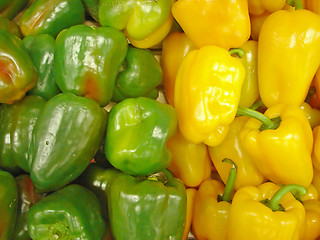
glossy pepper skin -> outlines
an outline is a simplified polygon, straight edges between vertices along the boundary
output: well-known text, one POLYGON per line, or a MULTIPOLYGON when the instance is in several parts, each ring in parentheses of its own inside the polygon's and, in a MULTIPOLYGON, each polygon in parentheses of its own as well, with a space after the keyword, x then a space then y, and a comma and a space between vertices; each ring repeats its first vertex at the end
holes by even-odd
POLYGON ((32 137, 33 128, 46 101, 40 97, 34 96, 27 96, 20 101, 10 105, 8 104, 2 104, 0 107, 0 160, 0 166, 1 168, 13 173, 18 173, 22 170, 29 172, 29 162, 28 154, 32 137))
POLYGON ((5 17, 11 20, 27 5, 28 1, 29 0, 2 0, 0 3, 0 17, 5 17))
POLYGON ((143 178, 139 178, 123 173, 116 175, 112 180, 107 190, 109 216, 112 232, 116 240, 126 240, 130 239, 141 240, 147 239, 160 240, 168 239, 177 240, 182 238, 186 213, 186 207, 187 201, 185 188, 182 182, 171 175, 169 171, 164 170, 162 175, 159 177, 162 181, 155 177, 143 178))
POLYGON ((32 162, 30 173, 31 178, 38 192, 47 192, 59 189, 78 177, 85 169, 89 164, 99 147, 106 128, 107 112, 91 99, 83 97, 79 97, 69 93, 62 93, 50 99, 43 108, 41 115, 38 119, 34 129, 32 140, 30 155, 32 162))
POLYGON ((240 137, 243 144, 246 150, 252 158, 259 171, 268 179, 278 184, 289 184, 293 183, 302 185, 306 187, 311 183, 313 174, 313 169, 311 157, 313 142, 312 130, 307 118, 302 109, 294 105, 277 104, 267 109, 264 115, 271 119, 273 118, 280 117, 281 121, 279 126, 275 129, 259 130, 262 124, 259 120, 252 118, 248 120, 241 130, 240 137))
POLYGON ((235 116, 239 102, 242 85, 245 77, 245 69, 242 63, 236 58, 231 56, 227 50, 216 46, 206 46, 199 49, 190 51, 183 59, 178 71, 175 84, 174 103, 177 112, 179 124, 179 128, 183 136, 189 141, 195 143, 199 143, 203 142, 210 146, 218 145, 226 135, 228 126, 233 120, 235 116))
POLYGON ((319 224, 320 220, 320 201, 317 199, 312 199, 304 201, 303 200, 303 205, 306 211, 305 222, 304 231, 304 235, 303 240, 314 240, 318 238, 319 238, 320 234, 319 224))
POLYGON ((57 83, 62 92, 70 92, 77 95, 91 98, 97 102, 100 106, 106 106, 110 101, 112 97, 115 81, 119 70, 126 56, 128 45, 127 40, 123 33, 115 29, 108 27, 91 28, 85 25, 78 25, 62 31, 56 39, 56 44, 54 66, 54 70, 57 83))
POLYGON ((115 102, 119 102, 127 98, 148 97, 154 99, 158 98, 159 92, 157 88, 162 82, 162 70, 160 64, 155 57, 152 51, 145 49, 140 49, 129 45, 127 52, 124 62, 115 82, 114 91, 113 90, 112 101, 115 102))
POLYGON ((75 184, 71 184, 47 196, 31 207, 27 215, 28 231, 32 239, 36 240, 47 239, 57 239, 56 234, 59 239, 73 239, 96 240, 103 239, 106 230, 106 226, 102 216, 100 205, 95 195, 90 191, 82 186, 75 184), (91 207, 87 207, 89 203, 91 207))
POLYGON ((188 52, 194 49, 193 45, 190 40, 184 32, 170 32, 167 36, 163 41, 162 46, 161 65, 163 73, 163 80, 164 92, 167 100, 170 105, 174 106, 174 90, 176 78, 177 73, 182 60, 188 52))
POLYGON ((223 194, 225 186, 222 182, 215 180, 211 179, 207 179, 201 183, 195 197, 194 202, 194 207, 192 225, 192 229, 195 235, 198 240, 202 240, 209 239, 207 240, 220 239, 222 240, 227 239, 227 235, 229 223, 229 213, 231 205, 229 202, 223 201, 218 202, 218 196, 223 194))
POLYGON ((29 54, 36 69, 38 74, 38 81, 35 87, 28 91, 28 95, 36 95, 48 100, 54 96, 61 92, 55 81, 53 70, 54 57, 55 45, 55 39, 51 36, 47 34, 39 34, 35 35, 30 35, 22 39, 22 43, 29 54))
POLYGON ((107 0, 99 0, 99 21, 102 26, 112 27, 119 30, 123 30, 133 45, 137 47, 149 48, 161 41, 169 32, 173 22, 173 18, 171 14, 172 0, 158 0, 157 2, 151 1, 144 1, 140 0, 136 1, 123 1, 111 2, 107 0), (143 46, 137 46, 135 41, 139 42, 147 40, 143 46), (152 39, 155 35, 156 39, 152 39))
POLYGON ((17 37, 22 38, 22 34, 21 33, 18 25, 14 22, 9 20, 8 18, 4 17, 0 17, 0 30, 3 30, 11 33, 17 36, 17 37))
POLYGON ((0 170, 0 210, 1 214, 0 229, 0 239, 6 240, 8 239, 12 239, 14 231, 16 218, 17 216, 18 196, 17 185, 14 177, 8 172, 0 170))
POLYGON ((258 43, 257 41, 249 40, 240 47, 245 51, 245 54, 241 57, 238 59, 241 61, 245 68, 245 77, 242 86, 240 100, 239 102, 239 106, 244 107, 249 107, 258 100, 259 96, 258 78, 257 65, 258 43))
POLYGON ((311 82, 320 64, 320 60, 318 56, 320 49, 320 16, 310 11, 301 9, 294 11, 280 10, 270 15, 264 22, 260 31, 258 49, 258 78, 260 95, 263 102, 267 107, 277 104, 294 104, 300 106, 307 96, 311 82))
POLYGON ((20 175, 15 178, 16 180, 18 192, 18 199, 17 216, 14 233, 13 235, 13 239, 18 240, 29 240, 31 239, 27 231, 27 215, 29 210, 33 205, 39 201, 44 198, 45 195, 36 193, 33 184, 29 175, 27 174, 24 174, 20 175))
POLYGON ((180 131, 177 131, 174 136, 167 141, 167 145, 172 155, 172 160, 168 168, 176 177, 183 181, 184 184, 189 187, 195 187, 199 186, 202 181, 209 178, 211 173, 212 165, 208 151, 207 147, 204 143, 195 144, 188 141, 181 135, 180 131))
POLYGON ((305 113, 309 121, 310 125, 312 128, 313 130, 316 126, 320 125, 320 110, 315 108, 312 108, 307 102, 303 102, 300 107, 305 113))
POLYGON ((248 0, 248 3, 249 13, 255 15, 261 15, 266 11, 270 12, 271 13, 279 10, 283 8, 286 3, 286 0, 276 0, 272 1, 264 0, 248 0))
POLYGON ((222 162, 221 160, 225 158, 229 158, 233 160, 237 165, 237 179, 235 183, 235 190, 248 185, 255 186, 260 185, 264 181, 264 177, 261 173, 257 168, 254 161, 250 155, 246 150, 241 140, 240 135, 241 130, 248 120, 250 118, 243 116, 237 116, 229 126, 229 131, 226 137, 222 142, 222 143, 214 147, 209 147, 210 160, 211 159, 223 182, 226 183, 228 178, 230 167, 229 165, 222 162))
POLYGON ((167 140, 175 134, 177 127, 177 116, 174 108, 168 104, 160 103, 155 100, 143 97, 137 98, 128 98, 115 105, 111 110, 109 116, 106 134, 105 153, 107 158, 112 165, 118 169, 128 174, 142 176, 148 175, 165 169, 170 164, 172 156, 166 145, 167 140))
POLYGON ((36 85, 37 81, 37 74, 36 70, 33 65, 32 61, 27 52, 24 48, 21 39, 11 33, 0 30, 0 57, 1 55, 0 64, 0 103, 12 103, 21 99, 25 96, 25 93, 36 85))
POLYGON ((17 168, 18 167, 27 172, 30 170, 31 161, 29 158, 29 154, 33 131, 35 125, 46 102, 44 99, 38 96, 25 96, 22 100, 11 105, 3 104, 1 107, 0 120, 1 124, 0 141, 2 147, 0 147, 1 151, 0 155, 1 157, 0 166, 10 171, 11 167, 17 168))
POLYGON ((20 28, 23 35, 26 36, 33 34, 48 34, 56 38, 59 32, 74 25, 81 24, 84 22, 85 16, 85 11, 81 0, 37 0, 33 3, 32 3, 22 15, 19 21, 20 28))
POLYGON ((203 0, 179 0, 174 3, 172 9, 172 13, 174 17, 186 34, 194 44, 198 48, 208 45, 215 45, 223 48, 227 50, 231 48, 237 48, 243 45, 250 38, 250 22, 248 8, 248 4, 246 0, 217 0, 210 2, 203 0))
POLYGON ((272 182, 267 182, 256 187, 252 186, 246 186, 238 190, 234 195, 230 211, 230 225, 228 233, 228 239, 233 240, 239 240, 248 239, 249 235, 251 239, 262 240, 281 239, 296 240, 301 239, 303 229, 303 225, 305 217, 305 210, 303 206, 299 201, 295 199, 291 193, 287 193, 281 200, 280 203, 284 209, 284 211, 273 211, 262 203, 259 201, 266 199, 270 199, 280 187, 272 182))
POLYGON ((103 216, 106 222, 108 222, 108 210, 107 193, 107 189, 110 184, 110 183, 115 176, 121 172, 113 168, 103 168, 94 163, 91 163, 81 175, 77 178, 76 183, 81 185, 85 187, 94 193, 97 197, 100 203, 102 211, 103 216))

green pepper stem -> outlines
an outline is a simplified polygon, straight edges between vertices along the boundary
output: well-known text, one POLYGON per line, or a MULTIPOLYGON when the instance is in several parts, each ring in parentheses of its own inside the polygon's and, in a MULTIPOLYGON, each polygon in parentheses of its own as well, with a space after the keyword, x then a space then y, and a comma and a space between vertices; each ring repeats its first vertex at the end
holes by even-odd
POLYGON ((231 159, 227 158, 226 158, 222 160, 222 162, 226 162, 231 164, 232 166, 230 169, 229 174, 226 185, 224 191, 224 192, 219 200, 222 201, 231 202, 232 196, 237 175, 237 167, 236 163, 234 163, 231 159))
POLYGON ((241 58, 242 58, 245 53, 245 50, 241 48, 231 48, 229 51, 229 53, 230 55, 237 54, 238 57, 241 58))
POLYGON ((303 5, 301 0, 287 0, 286 3, 291 6, 294 7, 295 7, 296 10, 303 9, 303 5))
POLYGON ((280 201, 284 196, 286 194, 289 192, 293 191, 297 192, 302 196, 306 195, 307 194, 307 190, 304 186, 296 184, 289 184, 280 188, 273 196, 270 200, 268 206, 272 211, 280 211, 281 207, 280 201))
POLYGON ((242 107, 238 107, 237 114, 237 116, 247 116, 252 117, 262 122, 262 127, 264 127, 260 129, 276 129, 279 127, 280 123, 278 120, 278 119, 274 121, 263 114, 257 111, 247 108, 242 107))
POLYGON ((250 109, 255 110, 259 109, 260 108, 264 108, 265 106, 261 99, 260 99, 254 103, 250 106, 250 109))

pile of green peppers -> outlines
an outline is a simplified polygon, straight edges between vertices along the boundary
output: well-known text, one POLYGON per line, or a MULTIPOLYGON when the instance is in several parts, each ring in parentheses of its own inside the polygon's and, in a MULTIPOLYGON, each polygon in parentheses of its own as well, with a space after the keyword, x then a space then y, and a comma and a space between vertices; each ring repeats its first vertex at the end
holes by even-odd
POLYGON ((166 22, 170 12, 172 1, 168 0, 151 1, 67 0, 0 0, 0 214, 0 240, 32 239, 37 240, 97 240, 101 239, 136 240, 182 239, 186 214, 186 193, 184 184, 167 170, 171 160, 171 154, 166 145, 168 139, 174 135, 177 129, 177 116, 174 108, 168 104, 157 101, 162 80, 162 69, 152 50, 133 46, 127 38, 142 40, 166 22), (138 18, 138 10, 149 9, 147 13, 140 14, 141 18, 132 23, 132 18, 138 18), (153 17, 144 20, 148 14, 153 17))

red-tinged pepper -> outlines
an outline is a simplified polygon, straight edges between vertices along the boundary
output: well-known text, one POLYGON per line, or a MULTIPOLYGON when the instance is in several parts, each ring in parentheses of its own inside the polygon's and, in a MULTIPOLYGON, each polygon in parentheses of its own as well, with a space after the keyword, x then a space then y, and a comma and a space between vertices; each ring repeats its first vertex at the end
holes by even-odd
POLYGON ((0 96, 0 103, 12 103, 21 99, 25 96, 25 93, 35 86, 37 82, 37 73, 32 61, 24 47, 23 48, 22 40, 16 36, 8 32, 0 31, 0 96))
POLYGON ((32 182, 30 176, 26 174, 23 174, 16 177, 17 186, 18 190, 18 205, 17 216, 13 238, 15 240, 27 240, 31 239, 27 231, 27 215, 30 208, 36 203, 42 199, 45 195, 36 193, 32 182))

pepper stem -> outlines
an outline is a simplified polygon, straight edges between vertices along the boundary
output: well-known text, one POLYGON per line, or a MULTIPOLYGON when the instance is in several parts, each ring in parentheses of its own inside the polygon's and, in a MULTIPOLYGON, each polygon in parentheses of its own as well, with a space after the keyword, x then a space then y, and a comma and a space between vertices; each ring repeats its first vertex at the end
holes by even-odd
POLYGON ((259 109, 260 108, 264 108, 265 106, 261 99, 260 99, 254 103, 250 106, 250 109, 255 110, 259 109))
POLYGON ((271 129, 276 129, 278 128, 280 124, 280 120, 279 118, 271 119, 259 112, 251 109, 250 108, 238 107, 237 114, 237 116, 247 116, 252 117, 262 122, 262 127, 261 125, 260 130, 271 129))
POLYGON ((225 201, 231 203, 233 190, 234 190, 234 187, 237 175, 237 166, 235 162, 228 158, 226 158, 222 160, 222 162, 226 162, 231 164, 232 166, 230 169, 229 174, 225 188, 223 194, 219 196, 218 201, 225 201))
POLYGON ((294 7, 295 7, 296 10, 303 9, 303 5, 301 0, 287 0, 286 3, 291 6, 294 7))
POLYGON ((300 193, 298 194, 302 196, 303 196, 307 194, 307 190, 304 186, 296 184, 289 184, 280 188, 273 196, 270 200, 267 205, 272 211, 279 211, 283 210, 283 208, 280 203, 281 199, 283 198, 285 194, 292 191, 300 193))
POLYGON ((239 58, 242 58, 245 53, 245 50, 241 48, 231 48, 229 51, 229 53, 230 55, 237 54, 239 58))
POLYGON ((51 240, 69 240, 73 239, 70 235, 70 231, 68 227, 68 226, 61 222, 59 222, 52 224, 49 228, 49 234, 48 239, 51 240))

